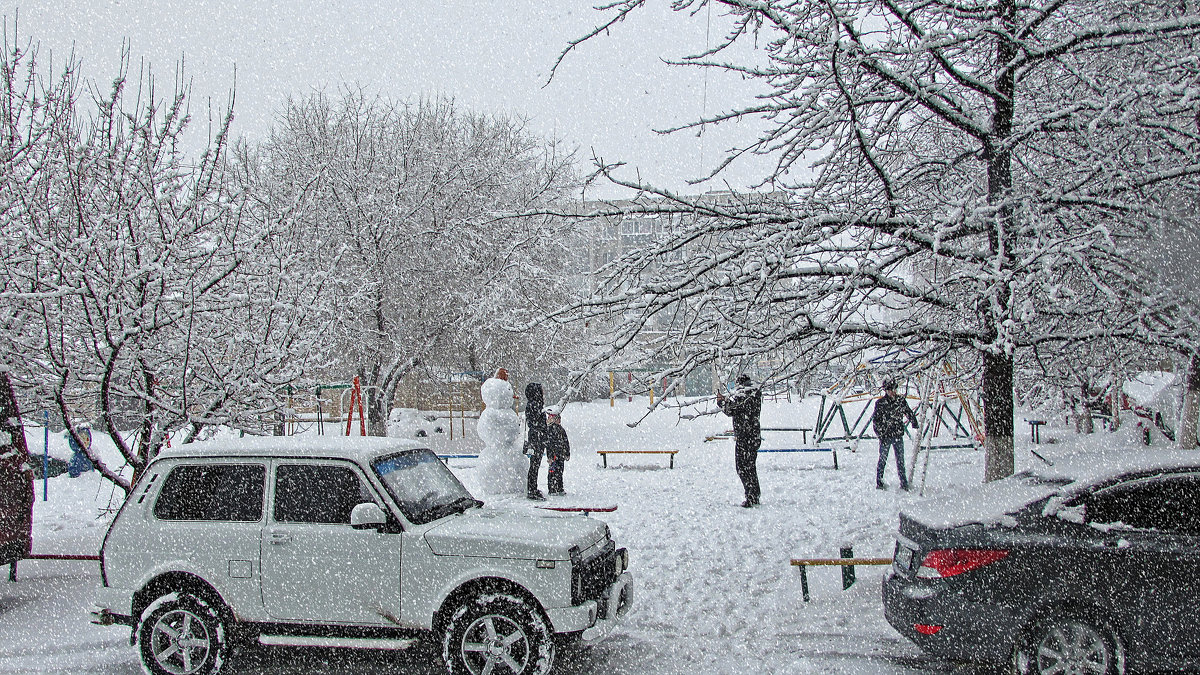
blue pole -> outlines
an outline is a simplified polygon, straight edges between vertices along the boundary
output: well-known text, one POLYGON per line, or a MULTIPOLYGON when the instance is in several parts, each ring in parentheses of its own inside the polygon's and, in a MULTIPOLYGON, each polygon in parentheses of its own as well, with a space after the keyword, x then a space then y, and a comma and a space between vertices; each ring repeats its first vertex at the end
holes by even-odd
POLYGON ((48 410, 44 410, 44 443, 43 466, 43 501, 48 501, 48 452, 49 414, 48 410))

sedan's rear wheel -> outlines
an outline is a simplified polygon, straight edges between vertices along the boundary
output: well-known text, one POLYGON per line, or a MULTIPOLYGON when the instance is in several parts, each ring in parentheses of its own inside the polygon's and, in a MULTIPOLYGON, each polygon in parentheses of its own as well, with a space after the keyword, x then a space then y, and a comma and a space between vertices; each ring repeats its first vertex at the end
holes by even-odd
POLYGON ((1118 675, 1124 672, 1123 659, 1111 634, 1092 620, 1076 616, 1057 617, 1043 622, 1032 631, 1028 640, 1018 647, 1014 657, 1014 670, 1021 674, 1052 675, 1118 675))

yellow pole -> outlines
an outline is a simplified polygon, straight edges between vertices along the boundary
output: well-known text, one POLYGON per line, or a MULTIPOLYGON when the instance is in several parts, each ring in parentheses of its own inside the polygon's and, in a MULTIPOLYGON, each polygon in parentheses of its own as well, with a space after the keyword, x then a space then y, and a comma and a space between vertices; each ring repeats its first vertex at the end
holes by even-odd
POLYGON ((649 389, 649 402, 652 407, 654 404, 654 390, 652 385, 649 389))
POLYGON ((453 419, 453 391, 448 398, 448 406, 449 414, 448 418, 449 428, 449 438, 452 442, 454 440, 453 419))
POLYGON ((609 371, 610 397, 610 407, 615 407, 615 402, 614 398, 615 390, 614 375, 613 371, 609 371))

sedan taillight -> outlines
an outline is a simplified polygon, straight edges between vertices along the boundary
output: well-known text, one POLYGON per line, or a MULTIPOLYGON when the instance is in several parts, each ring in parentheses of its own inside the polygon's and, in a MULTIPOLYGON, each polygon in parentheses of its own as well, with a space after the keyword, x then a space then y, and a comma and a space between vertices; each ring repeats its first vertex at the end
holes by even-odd
POLYGON ((915 576, 929 579, 950 577, 970 571, 1001 560, 1008 556, 1009 551, 992 549, 941 549, 928 552, 915 576))

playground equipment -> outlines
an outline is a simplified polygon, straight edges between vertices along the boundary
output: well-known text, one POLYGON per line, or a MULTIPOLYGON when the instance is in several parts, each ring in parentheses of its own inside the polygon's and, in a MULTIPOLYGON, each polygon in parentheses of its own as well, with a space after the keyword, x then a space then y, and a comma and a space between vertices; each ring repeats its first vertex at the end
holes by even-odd
POLYGON ((913 406, 919 422, 913 442, 914 456, 910 465, 910 473, 915 469, 917 454, 926 452, 925 467, 927 471, 929 450, 945 448, 975 448, 983 445, 984 434, 975 414, 975 406, 967 395, 952 361, 941 357, 935 363, 922 363, 934 357, 913 347, 890 351, 857 364, 847 375, 823 392, 814 427, 814 444, 839 444, 854 450, 863 439, 875 439, 870 422, 874 401, 878 399, 883 380, 916 371, 915 393, 911 382, 904 383, 904 394, 913 406))

